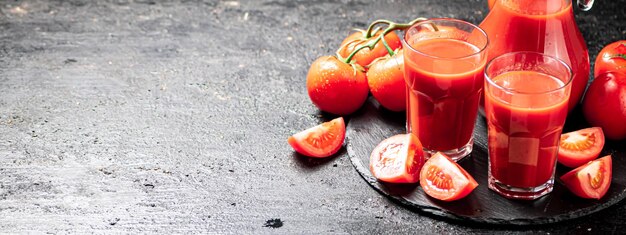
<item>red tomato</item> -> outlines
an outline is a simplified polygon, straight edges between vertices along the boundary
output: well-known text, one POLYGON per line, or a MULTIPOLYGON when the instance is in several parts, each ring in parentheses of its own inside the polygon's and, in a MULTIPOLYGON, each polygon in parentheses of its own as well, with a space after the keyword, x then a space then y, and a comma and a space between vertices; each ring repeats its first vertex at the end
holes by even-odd
POLYGON ((612 160, 610 155, 598 159, 590 162, 567 173, 560 178, 571 192, 580 197, 585 198, 590 198, 601 199, 606 193, 610 186, 612 175, 612 160))
POLYGON ((307 86, 308 94, 312 102, 321 110, 338 115, 346 115, 355 111, 361 107, 367 98, 369 91, 365 74, 358 69, 356 69, 333 56, 323 56, 314 61, 309 70, 307 77, 307 86))
MULTIPOLYGON (((364 33, 360 31, 352 34, 347 37, 341 44, 340 48, 338 52, 341 57, 347 58, 354 50, 360 46, 368 43, 372 40, 376 40, 376 38, 383 32, 380 29, 376 34, 368 39, 365 38, 364 33)), ((355 61, 358 64, 364 67, 368 66, 371 62, 377 58, 387 55, 388 53, 387 49, 383 45, 382 41, 379 41, 372 50, 365 48, 357 52, 351 61, 355 61)), ((395 32, 392 31, 384 36, 385 40, 388 44, 392 50, 394 50, 401 47, 401 43, 400 39, 395 32)))
POLYGON ((583 113, 587 121, 593 126, 597 126, 602 128, 606 139, 618 140, 626 138, 626 73, 612 72, 602 74, 594 79, 588 89, 583 100, 583 113))
POLYGON ((466 196, 475 189, 478 185, 474 178, 470 175, 460 166, 447 156, 441 153, 436 153, 423 165, 420 175, 420 184, 426 194, 434 198, 445 201, 452 201, 460 199, 466 196))
POLYGON ((370 91, 382 106, 392 111, 404 111, 406 108, 406 84, 404 78, 404 60, 402 50, 400 50, 391 57, 384 57, 373 62, 367 72, 367 79, 370 91))
POLYGON ((345 137, 345 124, 343 118, 339 117, 328 122, 326 122, 293 135, 288 138, 288 143, 292 146, 294 150, 301 154, 311 157, 321 158, 330 156, 336 153, 340 149, 345 137))
POLYGON ((424 155, 422 146, 417 137, 413 134, 399 134, 391 137, 381 142, 372 152, 370 158, 370 170, 377 179, 385 182, 396 183, 415 183, 419 181, 419 173, 421 168, 424 163, 424 155))
POLYGON ((605 143, 604 135, 601 127, 593 127, 567 133, 561 135, 558 153, 558 162, 568 167, 573 168, 578 167, 598 157, 605 143))
POLYGON ((497 0, 488 0, 488 6, 490 10, 492 9, 495 4, 497 0))
POLYGON ((619 72, 626 73, 626 40, 621 40, 612 43, 604 47, 597 56, 594 67, 594 77, 597 77, 601 74, 608 72, 619 72))

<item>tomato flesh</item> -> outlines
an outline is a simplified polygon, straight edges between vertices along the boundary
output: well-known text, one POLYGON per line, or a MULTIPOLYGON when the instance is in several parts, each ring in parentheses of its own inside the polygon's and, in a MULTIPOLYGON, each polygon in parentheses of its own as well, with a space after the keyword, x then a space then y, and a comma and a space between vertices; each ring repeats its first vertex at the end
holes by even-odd
POLYGON ((426 173, 426 180, 430 181, 430 183, 438 188, 438 189, 449 190, 453 189, 454 184, 453 184, 451 176, 444 173, 441 168, 440 168, 436 166, 431 166, 427 168, 426 173))
POLYGON ((453 201, 463 198, 473 191, 478 185, 474 178, 455 162, 447 156, 441 153, 435 153, 424 165, 420 173, 420 185, 426 194, 436 199, 444 201, 453 201))
POLYGON ((413 134, 399 134, 391 137, 381 142, 373 151, 370 156, 370 170, 373 176, 379 180, 384 182, 395 183, 415 183, 419 181, 419 173, 424 161, 424 155, 422 146, 417 137, 413 134))
POLYGON ((604 145, 605 140, 602 128, 598 127, 593 127, 562 134, 560 140, 558 155, 558 162, 568 167, 573 168, 578 167, 598 157, 604 145))
POLYGON ((612 178, 612 160, 610 155, 598 159, 590 162, 571 171, 560 177, 564 184, 571 192, 580 197, 585 198, 600 199, 606 194, 610 186, 612 178))
POLYGON ((292 146, 294 150, 301 154, 311 157, 321 158, 330 156, 336 153, 340 149, 345 137, 345 124, 343 118, 339 117, 328 122, 326 122, 293 135, 288 138, 288 143, 292 146))

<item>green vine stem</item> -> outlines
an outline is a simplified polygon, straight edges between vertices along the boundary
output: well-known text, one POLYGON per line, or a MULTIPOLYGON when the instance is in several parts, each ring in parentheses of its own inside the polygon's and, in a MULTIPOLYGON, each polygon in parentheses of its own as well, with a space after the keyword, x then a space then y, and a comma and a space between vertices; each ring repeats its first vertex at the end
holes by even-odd
POLYGON ((389 46, 384 37, 384 35, 381 35, 381 40, 383 45, 386 49, 389 55, 389 56, 393 56, 395 54, 391 47, 389 46))
MULTIPOLYGON (((428 20, 425 18, 417 18, 410 22, 405 24, 401 24, 386 20, 378 20, 374 22, 370 26, 382 23, 386 23, 389 24, 387 28, 374 40, 372 40, 368 43, 360 46, 355 49, 348 57, 344 58, 339 57, 339 59, 346 63, 350 63, 352 59, 356 54, 359 51, 365 48, 372 50, 379 41, 383 40, 383 44, 389 52, 393 55, 393 51, 389 46, 384 39, 384 36, 390 32, 396 30, 402 30, 406 29, 410 27, 416 23, 421 21, 428 20)), ((438 28, 433 24, 434 31, 438 31, 438 28)), ((367 36, 367 30, 366 33, 367 36)))
POLYGON ((364 37, 367 39, 371 38, 374 35, 376 35, 376 31, 374 31, 374 27, 379 24, 385 24, 389 25, 393 22, 386 20, 380 19, 371 23, 367 29, 364 33, 364 37))

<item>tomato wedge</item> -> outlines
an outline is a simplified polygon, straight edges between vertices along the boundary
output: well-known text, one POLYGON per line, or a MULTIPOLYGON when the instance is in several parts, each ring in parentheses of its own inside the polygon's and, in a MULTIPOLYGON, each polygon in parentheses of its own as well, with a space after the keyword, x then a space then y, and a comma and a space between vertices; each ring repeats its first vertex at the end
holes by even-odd
POLYGON ((593 127, 562 134, 560 140, 558 155, 558 162, 568 167, 573 168, 578 167, 598 157, 604 145, 605 141, 604 134, 601 127, 593 127))
POLYGON ((600 199, 606 194, 610 186, 612 177, 612 159, 610 154, 606 156, 590 162, 567 173, 560 178, 568 189, 577 196, 584 198, 600 199))
POLYGON ((294 150, 301 154, 311 157, 321 158, 330 156, 336 153, 340 149, 345 137, 345 124, 343 118, 339 117, 328 122, 326 122, 293 135, 288 138, 288 143, 292 146, 294 150))
POLYGON ((470 175, 460 166, 447 156, 441 153, 435 153, 424 165, 420 173, 420 185, 427 195, 443 201, 452 201, 460 199, 466 196, 476 188, 478 184, 471 175, 470 175))
POLYGON ((422 146, 417 137, 413 134, 401 134, 390 137, 381 142, 373 151, 370 156, 370 170, 375 178, 381 181, 393 183, 415 183, 419 181, 419 173, 421 168, 424 163, 424 154, 422 146))

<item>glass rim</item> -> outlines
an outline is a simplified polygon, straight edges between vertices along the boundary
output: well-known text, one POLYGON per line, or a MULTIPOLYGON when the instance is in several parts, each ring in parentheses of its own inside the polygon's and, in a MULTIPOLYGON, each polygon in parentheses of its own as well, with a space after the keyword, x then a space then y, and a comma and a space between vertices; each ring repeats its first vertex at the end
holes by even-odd
MULTIPOLYGON (((484 70, 484 74, 485 80, 491 85, 497 88, 507 92, 515 94, 530 95, 534 95, 551 93, 565 88, 572 83, 573 79, 573 72, 570 66, 565 62, 557 57, 538 52, 530 51, 518 51, 516 52, 511 52, 500 55, 495 57, 489 61, 487 63, 484 70), (513 89, 504 87, 496 83, 492 79, 487 72, 495 60, 507 57, 518 55, 519 54, 534 54, 546 58, 553 60, 564 66, 569 75, 568 76, 567 81, 563 83, 563 85, 551 90, 538 92, 525 92, 517 91, 513 89)), ((522 71, 520 70, 513 70, 516 71, 522 71)), ((551 76, 551 74, 547 74, 551 76)))
MULTIPOLYGON (((401 40, 406 46, 410 50, 424 56, 436 59, 442 59, 455 60, 468 58, 482 53, 488 48, 489 42, 489 38, 487 34, 483 29, 476 25, 466 21, 452 18, 432 18, 416 23, 406 30, 401 40), (436 21, 446 21, 459 23, 467 25, 479 31, 485 39, 485 45, 476 52, 471 54, 458 57, 450 57, 452 58, 435 56, 423 52, 415 48, 408 43, 407 42, 408 33, 412 29, 420 25, 430 23, 435 24, 436 21)), ((470 44, 477 46, 471 43, 470 44)))

